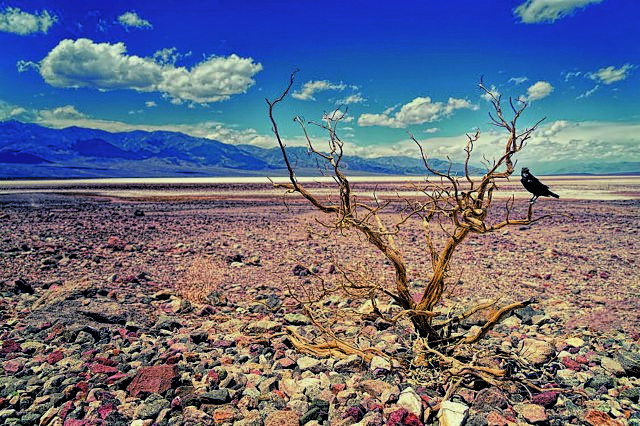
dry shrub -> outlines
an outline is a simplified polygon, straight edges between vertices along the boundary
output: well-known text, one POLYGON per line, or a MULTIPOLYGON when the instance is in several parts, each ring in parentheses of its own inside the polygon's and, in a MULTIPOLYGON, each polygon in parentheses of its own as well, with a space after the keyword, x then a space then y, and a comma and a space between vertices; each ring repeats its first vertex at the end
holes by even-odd
POLYGON ((183 298, 193 303, 202 304, 217 304, 224 296, 222 292, 222 286, 227 280, 227 267, 226 263, 220 260, 201 255, 195 258, 191 265, 185 272, 183 277, 178 286, 177 293, 183 298))

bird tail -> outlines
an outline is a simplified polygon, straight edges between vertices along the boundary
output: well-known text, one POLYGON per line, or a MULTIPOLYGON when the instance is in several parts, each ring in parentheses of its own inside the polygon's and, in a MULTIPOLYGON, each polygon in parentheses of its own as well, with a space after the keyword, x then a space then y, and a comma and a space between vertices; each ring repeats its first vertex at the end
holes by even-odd
POLYGON ((552 197, 556 198, 560 198, 558 194, 552 193, 554 192, 549 191, 549 195, 552 197))

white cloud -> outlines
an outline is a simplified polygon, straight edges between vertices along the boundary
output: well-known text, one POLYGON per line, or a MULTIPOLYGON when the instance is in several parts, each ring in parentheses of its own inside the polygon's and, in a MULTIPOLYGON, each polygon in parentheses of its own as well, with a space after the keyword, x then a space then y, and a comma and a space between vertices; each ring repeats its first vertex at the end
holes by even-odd
POLYGON ((162 65, 170 64, 171 65, 175 65, 177 61, 187 57, 191 56, 192 52, 188 52, 184 54, 179 53, 176 47, 169 48, 164 48, 157 51, 152 56, 154 60, 158 63, 162 65))
POLYGON ((513 83, 517 85, 521 84, 529 80, 528 77, 524 76, 520 76, 522 77, 513 77, 508 80, 508 82, 513 83))
POLYGON ((527 93, 526 100, 530 101, 539 100, 544 98, 548 96, 554 90, 553 86, 549 83, 545 81, 538 81, 527 89, 527 93))
POLYGON ((422 131, 425 133, 430 134, 437 133, 440 129, 436 127, 430 127, 432 128, 428 128, 422 131))
POLYGON ((39 120, 43 122, 70 121, 69 120, 73 121, 86 119, 87 117, 85 114, 79 111, 72 105, 64 105, 66 106, 58 107, 53 109, 47 110, 40 110, 38 113, 39 120))
POLYGON ((455 110, 462 109, 471 109, 476 110, 478 107, 465 99, 448 98, 447 103, 437 102, 433 102, 430 97, 417 97, 410 102, 402 106, 399 111, 392 115, 393 109, 388 109, 381 114, 374 114, 366 113, 361 115, 358 120, 359 126, 380 126, 396 128, 404 128, 416 124, 421 124, 436 121, 444 117, 450 116, 455 110))
MULTIPOLYGON (((537 170, 552 170, 557 164, 568 165, 568 170, 580 171, 584 163, 629 161, 630 162, 640 162, 640 122, 630 123, 596 121, 588 122, 575 122, 564 120, 558 120, 542 126, 536 130, 524 150, 517 155, 518 166, 533 166, 537 170)), ((463 161, 465 153, 463 149, 466 139, 464 135, 449 137, 426 137, 420 141, 430 157, 435 158, 451 157, 455 161, 463 161)), ((473 164, 479 165, 484 153, 488 159, 496 158, 500 151, 504 149, 505 133, 491 130, 481 133, 480 139, 474 145, 473 164)), ((404 141, 385 146, 385 152, 395 152, 411 156, 411 146, 404 141)))
POLYGON ((601 3, 604 0, 528 0, 514 9, 514 14, 518 16, 521 22, 530 24, 535 23, 552 23, 559 19, 569 16, 581 9, 593 4, 601 3))
POLYGON ((0 99, 0 120, 19 119, 28 111, 25 108, 8 103, 0 99))
POLYGON ((118 23, 126 28, 151 29, 153 28, 152 24, 148 21, 142 18, 134 11, 129 11, 124 13, 118 17, 118 23))
POLYGON ((296 99, 303 100, 315 100, 315 93, 323 91, 333 90, 338 91, 342 91, 348 87, 343 83, 333 83, 327 80, 317 80, 313 81, 309 81, 305 83, 300 91, 294 91, 291 96, 296 99))
POLYGON ((501 96, 501 93, 500 93, 495 85, 491 85, 489 89, 489 93, 485 92, 482 93, 481 97, 487 101, 491 102, 495 96, 496 99, 501 96))
POLYGON ((571 126, 570 122, 566 120, 557 120, 546 125, 541 128, 535 135, 548 138, 556 135, 563 130, 571 126))
POLYGON ((367 99, 363 97, 361 93, 358 92, 347 96, 344 98, 337 100, 336 103, 338 105, 346 105, 363 103, 367 101, 367 99))
POLYGON ((596 84, 593 88, 583 93, 576 97, 576 99, 578 99, 587 98, 591 96, 599 89, 600 85, 598 84, 596 84))
POLYGON ((151 108, 157 106, 156 102, 152 101, 146 101, 145 103, 146 107, 151 108))
POLYGON ((582 75, 582 72, 580 71, 577 71, 573 72, 569 72, 563 73, 565 82, 566 82, 573 78, 578 77, 582 75))
POLYGON ((124 43, 96 43, 88 39, 69 40, 65 38, 39 63, 39 73, 50 86, 66 88, 94 88, 102 91, 126 89, 142 92, 161 92, 175 103, 188 102, 203 104, 228 100, 232 95, 243 93, 255 83, 252 77, 262 69, 262 65, 251 58, 242 58, 234 54, 227 57, 212 56, 189 69, 168 64, 159 64, 152 58, 145 58, 133 55, 128 55, 124 43))
POLYGON ((322 119, 325 120, 328 118, 338 119, 342 123, 349 123, 354 121, 354 117, 348 114, 348 112, 343 109, 338 108, 332 111, 324 113, 322 119))
POLYGON ((9 7, 0 12, 0 31, 12 33, 20 35, 27 35, 40 32, 46 34, 51 26, 59 19, 54 15, 50 14, 47 9, 35 14, 27 13, 18 8, 9 7))
POLYGON ((635 66, 627 63, 620 67, 616 69, 615 67, 611 66, 599 69, 599 70, 593 73, 589 73, 588 76, 591 79, 597 82, 601 82, 607 85, 626 79, 629 75, 631 70, 635 68, 635 66))

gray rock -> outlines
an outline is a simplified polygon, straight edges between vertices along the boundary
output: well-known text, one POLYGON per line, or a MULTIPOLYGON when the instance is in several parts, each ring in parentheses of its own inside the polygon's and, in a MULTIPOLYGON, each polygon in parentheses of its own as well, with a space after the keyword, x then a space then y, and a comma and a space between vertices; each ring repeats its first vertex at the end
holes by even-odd
POLYGON ((617 359, 620 363, 625 371, 627 375, 638 377, 640 377, 640 353, 623 350, 617 353, 617 359))
POLYGON ((219 389, 199 395, 200 401, 205 404, 213 404, 218 405, 225 404, 231 401, 230 393, 228 389, 219 389))
POLYGON ((258 333, 275 332, 280 331, 282 325, 281 323, 269 320, 261 320, 250 324, 246 327, 246 331, 250 333, 258 333))
POLYGON ((144 403, 137 408, 135 412, 135 418, 140 419, 149 419, 154 418, 164 409, 169 407, 170 403, 168 401, 158 394, 151 394, 144 402, 144 403))
POLYGON ((597 375, 587 380, 585 386, 590 387, 597 390, 604 386, 605 388, 609 389, 614 386, 614 380, 612 377, 604 375, 597 375))
POLYGON ((95 341, 94 337, 89 333, 85 331, 80 331, 77 336, 75 340, 76 345, 77 344, 83 345, 85 344, 92 345, 96 342, 95 341))
POLYGON ((570 369, 561 369, 556 372, 556 379, 559 384, 569 387, 574 387, 579 385, 580 381, 575 371, 570 369))
POLYGON ((341 372, 351 371, 361 365, 363 361, 361 357, 357 354, 353 354, 343 359, 338 361, 334 365, 334 371, 341 372))
POLYGON ((612 374, 616 376, 621 376, 625 374, 625 370, 620 362, 614 359, 606 357, 601 358, 601 366, 607 371, 612 374))
POLYGON ((169 316, 165 315, 160 315, 155 323, 154 328, 160 330, 167 330, 174 331, 184 326, 174 317, 169 316))
POLYGON ((259 411, 258 410, 254 410, 249 412, 245 415, 243 419, 234 422, 234 426, 263 426, 263 421, 259 411))
POLYGON ((299 326, 311 324, 309 319, 306 315, 300 314, 289 313, 284 315, 284 318, 287 323, 292 325, 299 326))

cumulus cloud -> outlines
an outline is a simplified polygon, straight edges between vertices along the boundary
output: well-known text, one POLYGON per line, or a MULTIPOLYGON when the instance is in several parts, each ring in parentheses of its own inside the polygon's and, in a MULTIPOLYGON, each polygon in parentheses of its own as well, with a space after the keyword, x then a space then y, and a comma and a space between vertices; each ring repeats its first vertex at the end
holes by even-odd
POLYGON ((314 81, 309 81, 305 83, 300 91, 294 91, 292 95, 293 98, 301 100, 315 100, 314 96, 317 92, 333 90, 334 91, 341 91, 347 88, 347 85, 343 83, 333 83, 327 80, 316 80, 314 81))
POLYGON ((513 12, 519 18, 522 23, 532 24, 537 23, 552 23, 559 19, 569 16, 573 14, 580 9, 585 8, 590 5, 600 3, 604 0, 528 0, 515 8, 513 12))
POLYGON ((164 48, 157 51, 152 56, 155 61, 160 64, 168 64, 175 65, 177 61, 187 57, 191 56, 191 51, 184 54, 179 53, 176 47, 172 47, 170 48, 164 48))
POLYGON ((57 108, 46 110, 40 110, 38 114, 39 120, 43 122, 48 122, 65 121, 69 120, 74 121, 84 119, 88 117, 85 114, 79 111, 72 105, 65 105, 57 108))
POLYGON ((600 82, 607 85, 626 79, 629 75, 631 70, 635 69, 635 66, 627 63, 620 67, 616 69, 615 67, 611 66, 599 69, 598 71, 588 74, 589 78, 597 82, 600 82))
MULTIPOLYGON (((576 122, 565 120, 558 120, 542 126, 534 132, 525 149, 517 155, 518 163, 523 166, 528 166, 543 173, 561 168, 568 171, 583 171, 584 164, 625 161, 640 162, 640 123, 594 121, 576 122)), ((461 134, 457 136, 441 137, 425 137, 419 141, 431 158, 445 158, 449 156, 454 161, 463 161, 465 155, 464 148, 465 135, 461 134)), ((482 132, 479 140, 474 145, 474 154, 471 159, 472 164, 479 165, 483 154, 489 159, 496 158, 504 147, 505 133, 493 130, 482 132)), ((415 156, 417 154, 405 140, 384 146, 386 152, 415 156)))
POLYGON ((65 88, 93 88, 103 91, 126 89, 142 92, 160 92, 175 103, 188 102, 203 104, 227 100, 233 95, 243 93, 256 83, 252 77, 262 69, 262 65, 251 58, 243 58, 233 54, 227 57, 213 56, 197 64, 190 69, 165 63, 159 63, 152 58, 146 58, 127 54, 125 43, 96 43, 88 39, 64 39, 38 64, 39 73, 50 86, 65 88))
POLYGON ((6 101, 0 100, 0 120, 19 119, 28 111, 25 108, 11 104, 6 101))
POLYGON ((142 18, 134 11, 129 11, 124 13, 117 18, 118 23, 127 29, 130 28, 147 29, 151 29, 153 28, 152 24, 148 21, 142 18))
POLYGON ((539 100, 544 98, 551 94, 554 89, 552 85, 545 81, 538 81, 527 89, 527 93, 526 100, 530 101, 539 100))
POLYGON ((413 125, 436 121, 440 119, 451 115, 455 110, 462 109, 471 109, 476 110, 478 107, 465 99, 449 98, 446 103, 440 102, 433 102, 430 97, 417 97, 410 102, 402 106, 399 111, 392 115, 393 109, 388 109, 380 114, 374 114, 366 113, 361 115, 358 120, 359 126, 380 126, 396 128, 403 128, 413 125))
POLYGON ((157 106, 156 102, 152 101, 146 101, 145 103, 146 107, 150 108, 155 107, 157 106))
POLYGON ((51 26, 56 22, 58 18, 50 13, 46 10, 33 14, 25 12, 18 8, 8 7, 0 12, 0 31, 12 33, 20 35, 27 35, 40 32, 46 34, 51 26))

